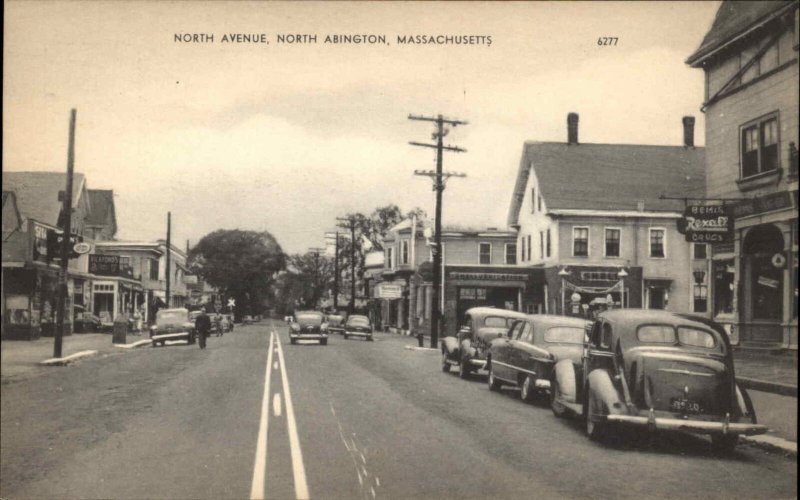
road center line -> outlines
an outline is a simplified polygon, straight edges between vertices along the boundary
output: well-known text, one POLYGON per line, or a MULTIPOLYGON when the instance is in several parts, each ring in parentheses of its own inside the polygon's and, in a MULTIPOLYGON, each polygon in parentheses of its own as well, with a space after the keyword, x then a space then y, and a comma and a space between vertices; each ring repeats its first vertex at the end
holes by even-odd
POLYGON ((280 338, 276 336, 277 349, 280 367, 286 410, 286 415, 293 469, 296 499, 306 499, 310 498, 307 485, 306 476, 297 430, 284 358, 280 338))
POLYGON ((271 373, 270 367, 272 364, 273 351, 272 347, 274 334, 271 332, 269 341, 268 356, 266 364, 264 388, 256 450, 250 497, 252 499, 261 499, 265 498, 265 486, 268 426, 269 412, 270 377, 271 373))
POLYGON ((282 408, 280 393, 275 393, 273 397, 273 412, 276 417, 281 416, 282 408))

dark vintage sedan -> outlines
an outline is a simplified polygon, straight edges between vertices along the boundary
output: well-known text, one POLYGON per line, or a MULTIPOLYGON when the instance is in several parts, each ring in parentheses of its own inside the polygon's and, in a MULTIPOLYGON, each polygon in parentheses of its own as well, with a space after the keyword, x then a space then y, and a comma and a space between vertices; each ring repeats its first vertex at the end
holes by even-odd
POLYGON ((505 336, 514 321, 524 319, 528 316, 523 313, 509 310, 487 307, 475 307, 467 310, 461 326, 456 336, 447 336, 442 341, 442 371, 449 372, 451 365, 459 366, 461 378, 465 378, 475 371, 485 368, 487 354, 490 342, 496 338, 505 336))
POLYGON ((291 344, 296 344, 298 340, 318 340, 321 345, 327 345, 328 335, 327 326, 324 315, 320 312, 314 311, 300 311, 295 313, 295 321, 290 324, 289 334, 291 344))
POLYGON ((366 340, 371 341, 373 340, 373 331, 372 326, 368 317, 361 315, 352 315, 348 317, 344 327, 344 338, 347 339, 350 337, 362 337, 366 340))
POLYGON ((588 321, 578 318, 550 315, 530 315, 526 319, 515 321, 506 336, 492 340, 487 354, 488 380, 490 390, 498 390, 503 383, 520 386, 522 399, 527 402, 534 400, 537 395, 546 394, 549 389, 553 368, 556 361, 568 360, 574 363, 580 363, 582 356, 588 321))
POLYGON ((162 309, 157 312, 155 324, 150 327, 150 336, 153 348, 158 344, 164 346, 167 340, 186 340, 189 344, 193 344, 197 338, 194 322, 190 317, 189 311, 184 308, 175 308, 171 309, 162 309))
POLYGON ((556 363, 551 402, 554 413, 559 417, 570 411, 585 418, 586 432, 591 439, 602 439, 609 424, 640 426, 655 430, 680 430, 710 435, 714 446, 725 451, 733 450, 740 436, 766 433, 766 427, 757 423, 755 411, 746 390, 736 384, 731 346, 723 328, 712 321, 692 316, 663 311, 621 309, 601 313, 591 326, 584 356, 580 365, 566 359, 556 363))

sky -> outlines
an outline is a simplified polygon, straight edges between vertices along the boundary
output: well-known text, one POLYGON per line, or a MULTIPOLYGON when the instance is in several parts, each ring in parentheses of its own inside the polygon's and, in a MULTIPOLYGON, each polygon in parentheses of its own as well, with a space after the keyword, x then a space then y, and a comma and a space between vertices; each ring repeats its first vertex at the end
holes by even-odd
POLYGON ((272 232, 286 252, 295 253, 324 245, 324 232, 335 229, 335 217, 395 203, 405 210, 418 206, 434 214, 431 179, 413 175, 414 169, 435 169, 435 150, 410 146, 407 141, 431 142, 432 123, 408 120, 408 115, 441 115, 469 122, 450 131, 444 142, 467 149, 467 153, 444 153, 444 169, 468 175, 450 180, 444 193, 444 223, 475 227, 504 227, 524 141, 566 141, 566 114, 580 113, 580 142, 599 143, 682 145, 682 116, 697 117, 695 144, 704 145, 703 72, 684 64, 712 23, 719 2, 562 2, 374 3, 11 1, 4 2, 3 171, 66 171, 69 109, 77 109, 75 170, 86 175, 89 189, 114 189, 120 239, 149 240, 166 237, 166 212, 171 211, 174 242, 195 242, 212 230, 237 228, 272 232), (491 37, 492 45, 413 45, 396 43, 398 35, 470 35, 491 37), (384 35, 388 44, 324 44, 327 34, 384 35), (264 34, 268 43, 222 43, 225 33, 264 34), (317 34, 317 44, 278 44, 278 34, 317 34), (175 42, 175 34, 214 34, 214 42, 175 42), (598 46, 598 37, 617 37, 617 45, 598 46))

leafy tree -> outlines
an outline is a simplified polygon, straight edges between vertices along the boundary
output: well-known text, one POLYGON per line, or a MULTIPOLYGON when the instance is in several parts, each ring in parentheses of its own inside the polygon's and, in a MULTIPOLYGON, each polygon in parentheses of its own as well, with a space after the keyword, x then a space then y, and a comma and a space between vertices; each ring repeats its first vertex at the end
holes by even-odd
POLYGON ((277 273, 286 268, 286 257, 276 239, 268 232, 220 229, 206 235, 189 252, 189 264, 192 270, 213 286, 217 288, 224 297, 233 297, 236 301, 235 316, 240 317, 245 314, 260 314, 265 303, 271 296, 271 288, 277 273))
POLYGON ((296 308, 307 309, 316 309, 321 305, 321 301, 325 298, 332 282, 334 266, 332 260, 315 252, 310 252, 305 254, 297 254, 289 257, 287 272, 281 274, 276 285, 276 298, 281 312, 287 312, 296 308))

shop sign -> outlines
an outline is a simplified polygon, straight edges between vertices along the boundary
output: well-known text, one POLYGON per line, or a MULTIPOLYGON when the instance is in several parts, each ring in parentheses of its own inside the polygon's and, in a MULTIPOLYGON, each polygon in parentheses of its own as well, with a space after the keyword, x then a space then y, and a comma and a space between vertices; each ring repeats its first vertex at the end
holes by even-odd
POLYGON ((376 289, 376 298, 385 299, 397 299, 402 298, 402 293, 403 289, 402 285, 393 284, 387 283, 380 283, 376 289))
POLYGON ((793 207, 793 202, 792 193, 788 191, 781 191, 752 199, 743 200, 732 206, 732 215, 737 218, 793 207))
POLYGON ((33 235, 34 239, 33 250, 33 259, 35 260, 48 258, 48 228, 33 222, 33 235))
POLYGON ((183 280, 185 284, 190 285, 194 285, 198 284, 198 277, 195 275, 184 275, 184 279, 183 280))
MULTIPOLYGON (((64 239, 63 232, 52 229, 48 229, 46 238, 47 246, 47 256, 49 259, 60 258, 64 239)), ((72 234, 69 239, 70 251, 68 255, 70 259, 79 257, 79 253, 74 250, 76 246, 83 241, 83 237, 76 234, 72 234)))
POLYGON ((710 206, 700 205, 688 205, 685 210, 682 218, 678 220, 678 231, 685 235, 686 241, 700 243, 722 243, 732 240, 734 232, 733 218, 730 214, 730 207, 723 205, 710 206))
POLYGON ((499 273, 482 273, 474 272, 476 273, 464 272, 450 272, 448 276, 452 279, 469 280, 481 280, 504 281, 523 281, 527 278, 521 274, 499 273))
POLYGON ((73 247, 73 252, 80 255, 86 254, 90 252, 92 248, 92 244, 85 242, 77 242, 73 247))
POLYGON ((118 276, 120 272, 120 257, 117 255, 89 255, 89 273, 97 275, 112 276, 118 276))

